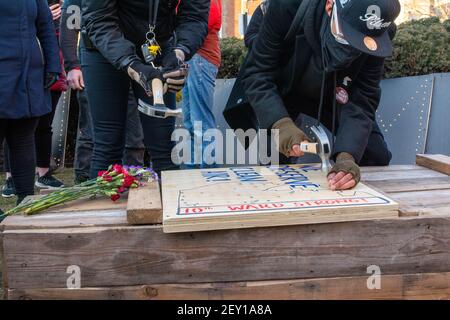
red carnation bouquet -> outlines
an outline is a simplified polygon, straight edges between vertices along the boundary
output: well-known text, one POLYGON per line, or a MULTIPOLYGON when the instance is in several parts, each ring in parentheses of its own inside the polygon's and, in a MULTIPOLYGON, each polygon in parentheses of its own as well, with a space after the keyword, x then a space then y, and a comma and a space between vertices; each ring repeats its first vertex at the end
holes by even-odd
POLYGON ((110 197, 112 201, 117 201, 132 188, 137 188, 145 185, 145 183, 158 180, 157 174, 150 168, 131 166, 112 165, 105 171, 99 172, 98 177, 76 186, 56 191, 38 199, 24 203, 6 212, 5 216, 21 213, 28 215, 32 215, 55 206, 84 198, 91 198, 99 196, 105 196, 110 197))

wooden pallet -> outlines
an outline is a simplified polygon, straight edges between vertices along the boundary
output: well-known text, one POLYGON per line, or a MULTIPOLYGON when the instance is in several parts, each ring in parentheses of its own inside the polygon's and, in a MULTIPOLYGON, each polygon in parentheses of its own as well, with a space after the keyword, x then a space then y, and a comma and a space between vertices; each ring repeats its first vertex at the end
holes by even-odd
POLYGON ((79 213, 46 214, 33 217, 9 217, 2 224, 3 271, 5 291, 10 299, 175 299, 359 299, 449 299, 450 286, 450 176, 419 166, 391 166, 380 168, 363 168, 363 179, 366 184, 385 193, 400 205, 400 218, 390 219, 305 225, 168 234, 164 233, 161 225, 147 226, 129 226, 125 210, 79 213), (68 267, 74 265, 81 269, 81 290, 67 290, 68 267), (382 274, 380 290, 369 290, 366 284, 370 275, 367 268, 372 265, 379 266, 382 274))
POLYGON ((385 195, 361 183, 354 189, 347 191, 329 191, 326 175, 320 169, 320 165, 288 165, 268 167, 247 167, 205 170, 194 170, 178 172, 163 172, 163 219, 165 232, 185 232, 243 228, 355 221, 398 217, 398 204, 385 195))

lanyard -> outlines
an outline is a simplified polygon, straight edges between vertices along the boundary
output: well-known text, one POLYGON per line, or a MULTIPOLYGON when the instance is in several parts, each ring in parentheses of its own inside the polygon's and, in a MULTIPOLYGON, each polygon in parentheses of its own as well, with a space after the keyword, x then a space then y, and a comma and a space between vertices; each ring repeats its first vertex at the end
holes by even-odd
POLYGON ((158 13, 159 4, 159 0, 149 0, 149 27, 151 32, 153 32, 156 26, 158 13))

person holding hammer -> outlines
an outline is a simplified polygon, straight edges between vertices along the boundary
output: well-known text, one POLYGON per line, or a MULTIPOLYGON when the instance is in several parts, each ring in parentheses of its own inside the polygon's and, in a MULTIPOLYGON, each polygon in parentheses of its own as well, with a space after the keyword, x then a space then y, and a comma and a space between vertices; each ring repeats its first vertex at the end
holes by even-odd
POLYGON ((388 165, 392 157, 382 134, 376 122, 375 115, 380 101, 381 91, 379 84, 383 73, 384 60, 393 52, 392 39, 397 31, 394 22, 400 12, 399 0, 270 0, 249 54, 242 68, 239 81, 243 84, 244 97, 233 97, 223 114, 233 129, 254 127, 279 130, 278 151, 287 158, 304 156, 299 146, 310 139, 294 122, 300 113, 313 116, 333 133, 334 141, 332 155, 335 164, 327 176, 331 190, 344 190, 354 188, 360 180, 360 165, 369 166, 388 165))
MULTIPOLYGON (((152 105, 154 96, 159 98, 164 90, 164 101, 167 107, 175 108, 175 93, 181 90, 186 83, 187 70, 185 65, 202 45, 207 34, 210 0, 122 0, 84 0, 82 4, 82 32, 81 58, 87 94, 92 116, 94 140, 94 147, 90 172, 91 177, 96 177, 98 172, 115 163, 121 163, 125 142, 125 132, 129 87, 131 81, 136 98, 152 105)), ((141 114, 144 138, 154 169, 158 172, 178 168, 172 163, 171 154, 174 145, 170 138, 175 127, 175 118, 153 117, 141 114)))

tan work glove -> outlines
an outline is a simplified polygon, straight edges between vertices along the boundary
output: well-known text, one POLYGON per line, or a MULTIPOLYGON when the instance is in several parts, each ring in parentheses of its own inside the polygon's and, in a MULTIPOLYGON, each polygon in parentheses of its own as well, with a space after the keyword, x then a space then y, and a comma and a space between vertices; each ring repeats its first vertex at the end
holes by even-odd
POLYGON ((279 139, 277 147, 278 151, 284 155, 288 157, 295 156, 303 156, 304 154, 300 150, 300 143, 309 141, 309 140, 305 133, 295 125, 294 121, 290 117, 285 117, 276 122, 271 128, 275 130, 279 130, 279 139))
POLYGON ((335 164, 328 175, 328 179, 331 190, 345 190, 350 189, 356 186, 360 181, 361 177, 360 168, 356 163, 354 158, 350 153, 343 152, 338 155, 335 164))

